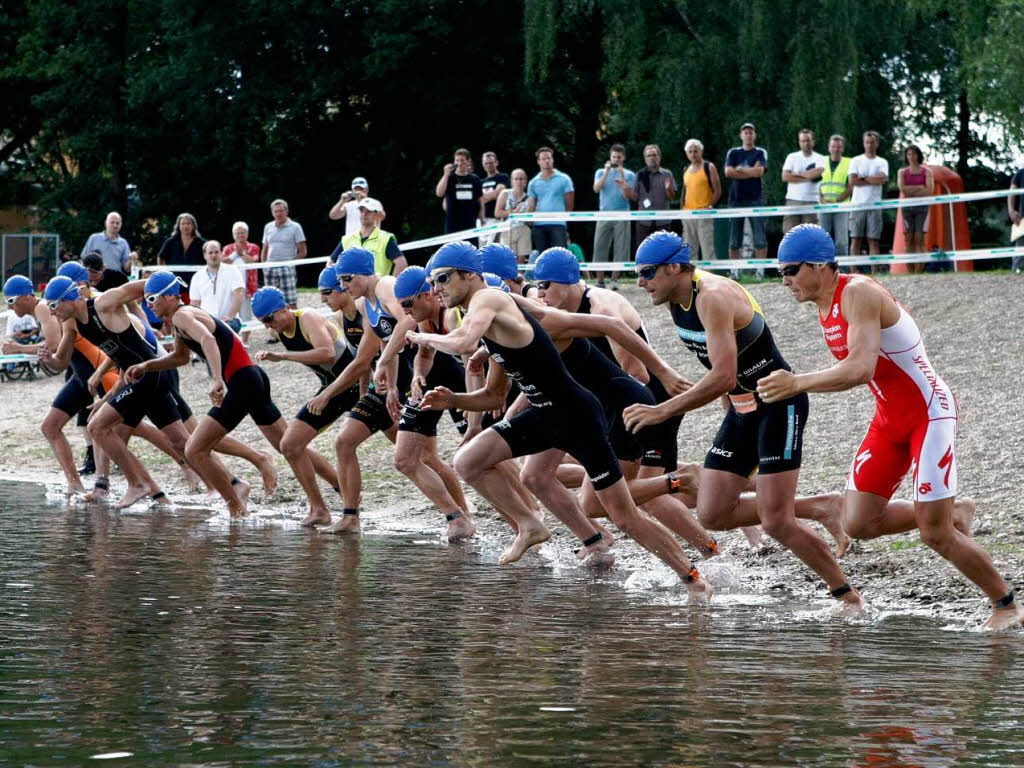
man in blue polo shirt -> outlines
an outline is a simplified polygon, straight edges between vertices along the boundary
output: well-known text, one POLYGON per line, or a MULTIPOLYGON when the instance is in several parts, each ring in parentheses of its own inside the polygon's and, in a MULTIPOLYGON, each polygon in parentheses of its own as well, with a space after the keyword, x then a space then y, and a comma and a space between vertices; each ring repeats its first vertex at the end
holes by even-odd
POLYGON ((104 264, 105 269, 127 273, 130 267, 131 251, 129 244, 120 234, 122 219, 118 212, 109 212, 105 220, 104 231, 91 234, 81 252, 81 259, 91 252, 100 252, 104 264))
MULTIPOLYGON (((527 212, 549 212, 573 211, 574 206, 574 187, 571 177, 553 168, 553 150, 547 146, 539 148, 536 152, 537 163, 540 171, 529 183, 527 190, 527 212)), ((551 247, 567 247, 567 227, 565 221, 534 221, 532 232, 532 246, 534 251, 539 253, 551 247)))

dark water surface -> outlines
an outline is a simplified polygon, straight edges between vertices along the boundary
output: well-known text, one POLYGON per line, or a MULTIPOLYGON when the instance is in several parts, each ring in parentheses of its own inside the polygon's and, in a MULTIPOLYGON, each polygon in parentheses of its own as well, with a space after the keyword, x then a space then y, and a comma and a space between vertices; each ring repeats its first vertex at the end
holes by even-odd
POLYGON ((536 556, 515 567, 499 567, 481 545, 449 547, 410 534, 339 539, 278 527, 208 525, 209 511, 196 509, 122 514, 48 502, 40 485, 0 482, 0 765, 294 765, 507 766, 520 765, 967 766, 1024 765, 1024 639, 945 629, 937 622, 905 617, 856 625, 817 616, 801 618, 799 607, 732 596, 704 609, 687 607, 683 590, 628 590, 623 572, 595 576, 576 569, 554 569, 536 556))

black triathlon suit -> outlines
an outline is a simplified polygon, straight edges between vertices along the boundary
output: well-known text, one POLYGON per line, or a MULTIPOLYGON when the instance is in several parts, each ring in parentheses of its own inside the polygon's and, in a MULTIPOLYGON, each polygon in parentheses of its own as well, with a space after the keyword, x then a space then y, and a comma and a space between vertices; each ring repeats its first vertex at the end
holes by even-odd
MULTIPOLYGON (((88 388, 88 379, 92 376, 96 369, 92 362, 75 346, 72 351, 70 363, 65 376, 65 383, 58 392, 51 404, 51 406, 71 416, 77 414, 77 426, 87 426, 89 416, 91 412, 91 407, 95 399, 88 388)), ((106 392, 101 382, 98 387, 99 394, 103 396, 106 392)))
MULTIPOLYGON (((425 392, 441 385, 457 393, 465 393, 465 370, 460 358, 444 352, 435 351, 431 367, 425 379, 425 392)), ((398 430, 417 433, 430 437, 436 436, 438 424, 442 415, 442 410, 421 410, 408 399, 402 407, 399 421, 398 430)), ((449 333, 451 329, 446 328, 444 324, 445 309, 441 307, 438 319, 430 321, 430 332, 442 335, 449 333)), ((454 408, 449 410, 449 414, 458 432, 464 434, 468 425, 466 418, 461 412, 454 408)))
MULTIPOLYGON (((339 330, 335 324, 328 322, 328 329, 331 334, 335 352, 334 363, 322 364, 303 363, 319 378, 320 386, 315 396, 319 394, 337 378, 353 359, 363 332, 362 325, 362 315, 357 311, 354 320, 342 315, 344 328, 339 330)), ((296 419, 309 425, 319 433, 326 429, 355 405, 360 397, 359 382, 332 397, 319 415, 313 415, 304 404, 296 415, 296 419)), ((306 310, 294 310, 295 328, 291 336, 280 332, 279 339, 286 350, 300 352, 312 350, 313 346, 302 331, 301 318, 306 310)))
MULTIPOLYGON (((764 404, 756 393, 757 381, 776 370, 792 370, 776 346, 760 307, 751 295, 743 289, 753 311, 753 317, 749 324, 735 333, 738 354, 736 386, 729 394, 730 408, 705 459, 704 467, 748 477, 756 470, 762 475, 797 470, 801 466, 802 434, 807 420, 809 400, 805 392, 778 403, 764 404)), ((697 314, 696 303, 701 281, 708 273, 695 269, 693 279, 693 292, 689 307, 670 303, 671 315, 680 338, 706 368, 711 369, 707 348, 706 332, 697 314)))
MULTIPOLYGON (((386 393, 382 394, 375 391, 371 382, 369 390, 349 411, 349 417, 363 423, 372 433, 389 429, 394 423, 387 409, 386 402, 386 393)), ((381 341, 381 349, 385 347, 398 322, 376 298, 368 296, 364 300, 364 313, 374 333, 381 341)), ((412 375, 412 360, 416 349, 406 345, 398 355, 398 369, 396 386, 401 404, 406 402, 411 385, 412 375)))
MULTIPOLYGON (((118 413, 129 427, 136 428, 145 416, 160 430, 181 418, 170 390, 170 378, 162 371, 150 371, 134 383, 124 383, 112 396, 108 402, 118 413)), ((86 323, 75 319, 76 331, 107 355, 120 370, 124 371, 133 365, 146 362, 157 357, 156 352, 137 331, 129 319, 126 330, 119 332, 111 331, 103 325, 95 308, 95 299, 87 299, 86 304, 88 317, 86 323)))
MULTIPOLYGON (((645 448, 641 461, 642 466, 660 467, 665 471, 673 471, 678 465, 678 431, 683 418, 683 413, 668 419, 655 430, 661 441, 644 441, 645 448)), ((672 397, 658 378, 648 369, 649 382, 645 385, 654 397, 656 405, 664 402, 672 397)), ((618 363, 607 337, 602 336, 589 339, 610 361, 618 363)), ((592 314, 588 287, 584 292, 577 312, 581 314, 592 314)), ((635 332, 646 342, 650 342, 643 324, 635 332)))
POLYGON ((530 314, 520 309, 533 331, 533 338, 526 346, 519 348, 506 347, 485 336, 483 340, 492 360, 502 366, 507 376, 516 382, 529 401, 530 407, 510 419, 503 419, 491 427, 507 442, 514 456, 530 455, 554 448, 563 450, 581 463, 596 490, 608 488, 622 477, 617 458, 607 438, 607 426, 602 408, 596 397, 573 379, 549 336, 530 314))
MULTIPOLYGON (((207 414, 230 433, 248 414, 259 427, 271 425, 281 418, 281 413, 271 398, 270 383, 264 370, 253 363, 240 338, 220 319, 210 315, 215 325, 213 333, 221 359, 221 377, 224 381, 227 389, 221 404, 210 409, 207 414)), ((174 331, 187 347, 205 360, 205 355, 201 343, 186 336, 176 327, 174 331)))

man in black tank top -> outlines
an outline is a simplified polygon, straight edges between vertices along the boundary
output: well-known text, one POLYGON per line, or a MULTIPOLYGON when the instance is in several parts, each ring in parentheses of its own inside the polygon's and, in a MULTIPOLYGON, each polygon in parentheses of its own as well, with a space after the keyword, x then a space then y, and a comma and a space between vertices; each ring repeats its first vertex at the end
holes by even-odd
MULTIPOLYGON (((515 379, 531 405, 525 411, 482 432, 456 454, 454 462, 457 471, 517 527, 517 539, 501 558, 502 563, 515 561, 532 546, 549 538, 549 531, 518 498, 501 497, 502 483, 496 483, 496 465, 513 457, 539 452, 567 452, 583 463, 598 498, 618 527, 673 568, 694 595, 709 596, 710 588, 694 569, 668 530, 635 508, 608 440, 603 412, 596 398, 571 378, 550 338, 537 321, 517 305, 511 295, 484 288, 479 252, 467 243, 449 243, 433 256, 431 279, 445 307, 461 307, 465 312, 461 327, 445 335, 411 333, 408 340, 453 354, 471 354, 483 340, 493 360, 484 389, 460 395, 443 388, 432 390, 423 398, 423 408, 457 407, 463 410, 489 410, 503 402, 505 377, 515 379)), ((607 558, 607 545, 598 529, 584 516, 574 496, 556 482, 525 470, 525 484, 582 540, 581 557, 607 558), (561 488, 561 495, 550 493, 554 487, 561 488)), ((582 333, 610 333, 613 325, 626 344, 636 337, 621 323, 606 317, 573 317, 561 312, 565 320, 561 332, 571 335, 575 326, 582 333)), ((651 352, 651 364, 667 375, 675 375, 651 352)))
MULTIPOLYGON (((657 406, 633 405, 625 411, 626 426, 633 431, 729 396, 729 409, 707 457, 701 474, 697 508, 700 520, 709 530, 726 530, 760 523, 766 532, 794 553, 824 580, 832 596, 843 601, 849 611, 861 610, 863 599, 852 589, 825 541, 808 527, 797 522, 795 496, 800 466, 802 435, 809 407, 806 394, 773 404, 762 403, 756 392, 756 381, 773 370, 790 368, 775 346, 760 309, 753 297, 734 281, 692 268, 688 247, 677 234, 661 231, 646 238, 636 252, 638 285, 649 293, 654 304, 668 304, 680 338, 708 371, 691 389, 657 406), (757 470, 757 499, 740 497, 757 470)), ((824 499, 827 514, 839 514, 840 507, 824 499)))

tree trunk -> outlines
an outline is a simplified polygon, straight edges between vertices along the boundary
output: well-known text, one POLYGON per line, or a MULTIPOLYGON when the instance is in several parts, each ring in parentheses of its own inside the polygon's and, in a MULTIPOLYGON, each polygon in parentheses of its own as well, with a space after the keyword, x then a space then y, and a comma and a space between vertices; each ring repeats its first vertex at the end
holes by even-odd
POLYGON ((961 178, 965 178, 968 171, 968 161, 972 148, 970 128, 970 121, 971 113, 966 88, 961 88, 958 97, 958 124, 956 141, 957 149, 957 158, 956 169, 961 178))

